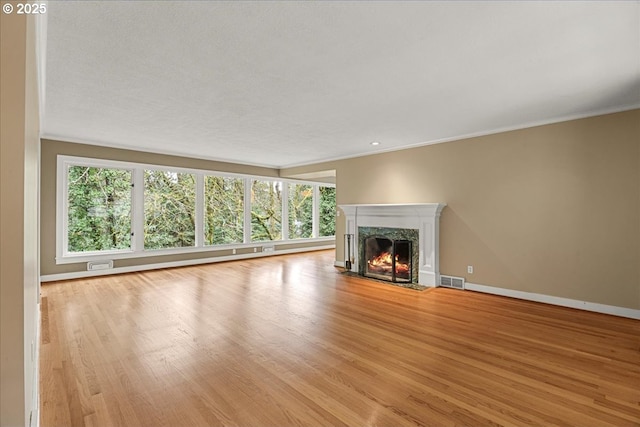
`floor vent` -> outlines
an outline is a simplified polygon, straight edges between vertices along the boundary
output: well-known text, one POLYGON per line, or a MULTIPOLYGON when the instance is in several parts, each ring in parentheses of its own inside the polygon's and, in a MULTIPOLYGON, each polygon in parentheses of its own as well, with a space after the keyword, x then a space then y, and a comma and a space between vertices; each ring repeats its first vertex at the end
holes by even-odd
POLYGON ((461 277, 458 277, 442 275, 440 277, 440 281, 439 286, 444 287, 459 289, 464 289, 465 280, 461 277))
POLYGON ((113 262, 114 261, 110 260, 109 261, 89 262, 87 264, 87 269, 88 271, 101 270, 112 269, 113 267, 113 262))

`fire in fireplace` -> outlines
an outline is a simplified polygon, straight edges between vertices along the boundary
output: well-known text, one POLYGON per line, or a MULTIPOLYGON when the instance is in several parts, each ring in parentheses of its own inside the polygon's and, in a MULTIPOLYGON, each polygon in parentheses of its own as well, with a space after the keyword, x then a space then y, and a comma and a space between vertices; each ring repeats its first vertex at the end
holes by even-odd
POLYGON ((395 282, 412 283, 412 242, 409 240, 395 240, 384 237, 372 236, 365 239, 365 250, 364 252, 366 264, 364 270, 364 275, 370 277, 395 282))

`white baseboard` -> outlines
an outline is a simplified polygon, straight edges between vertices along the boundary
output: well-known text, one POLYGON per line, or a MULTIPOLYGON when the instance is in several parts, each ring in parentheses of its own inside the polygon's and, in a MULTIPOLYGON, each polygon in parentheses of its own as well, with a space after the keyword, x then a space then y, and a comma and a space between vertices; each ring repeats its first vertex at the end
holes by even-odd
POLYGON ((159 263, 124 267, 118 267, 110 269, 101 270, 83 271, 45 275, 40 278, 41 282, 47 282, 100 276, 158 269, 187 266, 220 262, 238 260, 289 254, 322 250, 331 249, 335 249, 335 244, 282 250, 224 256, 159 263))
POLYGON ((465 282, 465 290, 468 290, 532 301, 589 311, 640 320, 640 310, 589 302, 541 294, 526 292, 465 282))
MULTIPOLYGON (((46 275, 41 276, 41 282, 46 282, 99 276, 149 270, 211 263, 271 256, 330 249, 335 248, 335 244, 329 245, 290 249, 271 252, 262 252, 218 257, 198 259, 124 267, 119 267, 107 270, 81 271, 77 272, 46 275)), ((525 300, 578 309, 640 320, 640 310, 565 298, 541 294, 508 289, 466 282, 464 289, 490 294, 515 298, 525 300)), ((335 261, 334 266, 344 268, 344 261, 335 261)))

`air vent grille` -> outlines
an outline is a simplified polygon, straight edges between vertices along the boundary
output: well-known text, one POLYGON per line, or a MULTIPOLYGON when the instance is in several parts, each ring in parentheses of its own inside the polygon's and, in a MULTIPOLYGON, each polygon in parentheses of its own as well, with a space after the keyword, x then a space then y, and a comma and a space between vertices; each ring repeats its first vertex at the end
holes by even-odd
POLYGON ((442 275, 440 277, 440 281, 439 286, 457 289, 464 289, 465 280, 461 277, 458 277, 442 275))
POLYGON ((87 265, 87 269, 88 271, 101 270, 112 269, 113 267, 113 260, 109 260, 109 261, 88 262, 87 265))

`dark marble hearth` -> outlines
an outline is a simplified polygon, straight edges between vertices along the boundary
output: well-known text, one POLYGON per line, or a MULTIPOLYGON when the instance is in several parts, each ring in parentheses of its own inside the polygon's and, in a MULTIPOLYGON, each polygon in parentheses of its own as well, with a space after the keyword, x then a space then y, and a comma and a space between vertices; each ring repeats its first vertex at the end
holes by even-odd
POLYGON ((354 272, 345 270, 341 273, 348 276, 357 277, 365 280, 369 280, 389 285, 401 287, 405 288, 420 291, 424 291, 429 287, 421 285, 417 283, 399 282, 395 282, 384 280, 377 279, 360 275, 354 272))

